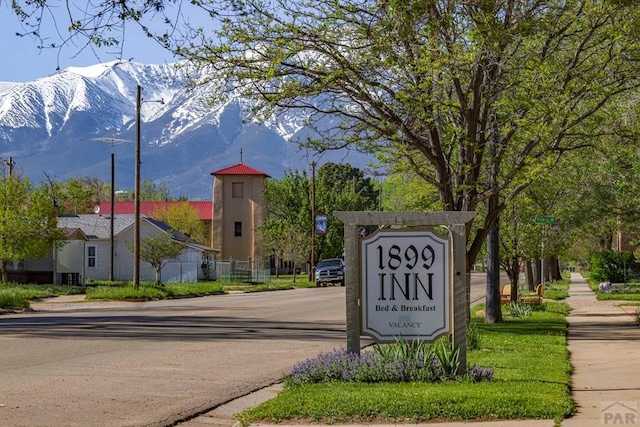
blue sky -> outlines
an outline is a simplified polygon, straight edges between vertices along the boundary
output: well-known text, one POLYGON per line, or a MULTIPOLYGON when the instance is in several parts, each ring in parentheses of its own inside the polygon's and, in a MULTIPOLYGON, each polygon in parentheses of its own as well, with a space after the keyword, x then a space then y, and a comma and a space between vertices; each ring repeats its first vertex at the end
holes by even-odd
MULTIPOLYGON (((84 46, 84 40, 79 40, 60 49, 38 49, 39 42, 29 37, 23 37, 15 36, 16 32, 24 32, 17 17, 13 15, 7 3, 0 0, 0 82, 21 82, 33 80, 57 73, 56 69, 59 64, 61 70, 71 66, 87 66, 118 59, 118 55, 113 48, 98 49, 84 46)), ((122 58, 148 64, 153 64, 176 61, 174 57, 132 25, 128 29, 124 43, 122 58)), ((45 21, 43 33, 50 37, 52 41, 58 41, 55 28, 50 21, 45 21)), ((66 32, 66 24, 62 24, 60 31, 66 32)))

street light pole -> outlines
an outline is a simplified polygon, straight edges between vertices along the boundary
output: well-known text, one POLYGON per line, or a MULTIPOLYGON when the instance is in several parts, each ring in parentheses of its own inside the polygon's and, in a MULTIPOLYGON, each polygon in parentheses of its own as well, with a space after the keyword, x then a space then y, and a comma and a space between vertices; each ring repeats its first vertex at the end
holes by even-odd
POLYGON ((110 183, 111 187, 110 202, 110 253, 109 276, 109 281, 114 281, 114 260, 115 256, 114 247, 114 214, 115 192, 115 161, 114 146, 119 143, 130 142, 130 140, 119 139, 115 138, 95 138, 93 139, 109 143, 111 147, 111 168, 110 183))

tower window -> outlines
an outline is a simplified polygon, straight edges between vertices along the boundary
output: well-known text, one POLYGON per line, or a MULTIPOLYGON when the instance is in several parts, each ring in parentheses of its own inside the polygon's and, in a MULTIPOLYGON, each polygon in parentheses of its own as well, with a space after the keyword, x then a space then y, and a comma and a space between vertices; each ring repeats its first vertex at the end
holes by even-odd
POLYGON ((234 236, 239 237, 243 236, 242 235, 242 222, 234 222, 234 236))
POLYGON ((243 182, 233 182, 232 185, 232 197, 235 198, 243 198, 243 182))

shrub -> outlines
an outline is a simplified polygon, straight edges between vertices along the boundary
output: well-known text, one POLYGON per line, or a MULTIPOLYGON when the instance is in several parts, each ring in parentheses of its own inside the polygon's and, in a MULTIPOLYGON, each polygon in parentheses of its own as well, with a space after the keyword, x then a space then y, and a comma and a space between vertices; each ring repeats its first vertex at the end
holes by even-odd
POLYGON ((18 289, 14 289, 10 290, 3 290, 0 294, 0 308, 17 309, 25 309, 30 307, 30 298, 32 297, 31 293, 26 292, 18 289))
POLYGON ((436 346, 435 354, 442 372, 442 375, 446 378, 453 378, 457 373, 460 364, 459 355, 459 348, 453 348, 449 339, 441 339, 436 346))
MULTIPOLYGON (((448 339, 442 339, 433 347, 420 340, 410 342, 400 339, 393 344, 375 345, 372 351, 365 351, 359 355, 340 349, 327 353, 323 353, 294 366, 291 373, 285 380, 287 385, 318 383, 336 381, 366 383, 393 382, 435 382, 456 377, 456 373, 459 366, 459 349, 452 349, 448 339)), ((492 379, 493 373, 492 369, 475 366, 459 377, 476 381, 488 381, 492 379)))
POLYGON ((591 262, 590 278, 594 280, 602 282, 606 281, 619 283, 624 282, 630 271, 634 273, 638 269, 638 265, 632 252, 619 251, 605 250, 592 253, 591 262))
POLYGON ((515 317, 530 317, 532 314, 532 310, 531 306, 527 304, 523 304, 513 301, 510 304, 510 311, 512 316, 515 317))

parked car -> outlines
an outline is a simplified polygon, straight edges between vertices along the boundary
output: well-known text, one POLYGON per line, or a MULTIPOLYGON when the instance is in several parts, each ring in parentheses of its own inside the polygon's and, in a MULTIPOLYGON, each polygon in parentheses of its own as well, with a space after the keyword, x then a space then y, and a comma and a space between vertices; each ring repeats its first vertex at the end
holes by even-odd
POLYGON ((316 287, 325 286, 325 288, 329 282, 335 284, 340 283, 341 286, 345 286, 344 275, 344 261, 340 258, 332 258, 330 259, 325 259, 318 262, 315 269, 315 281, 316 287))

